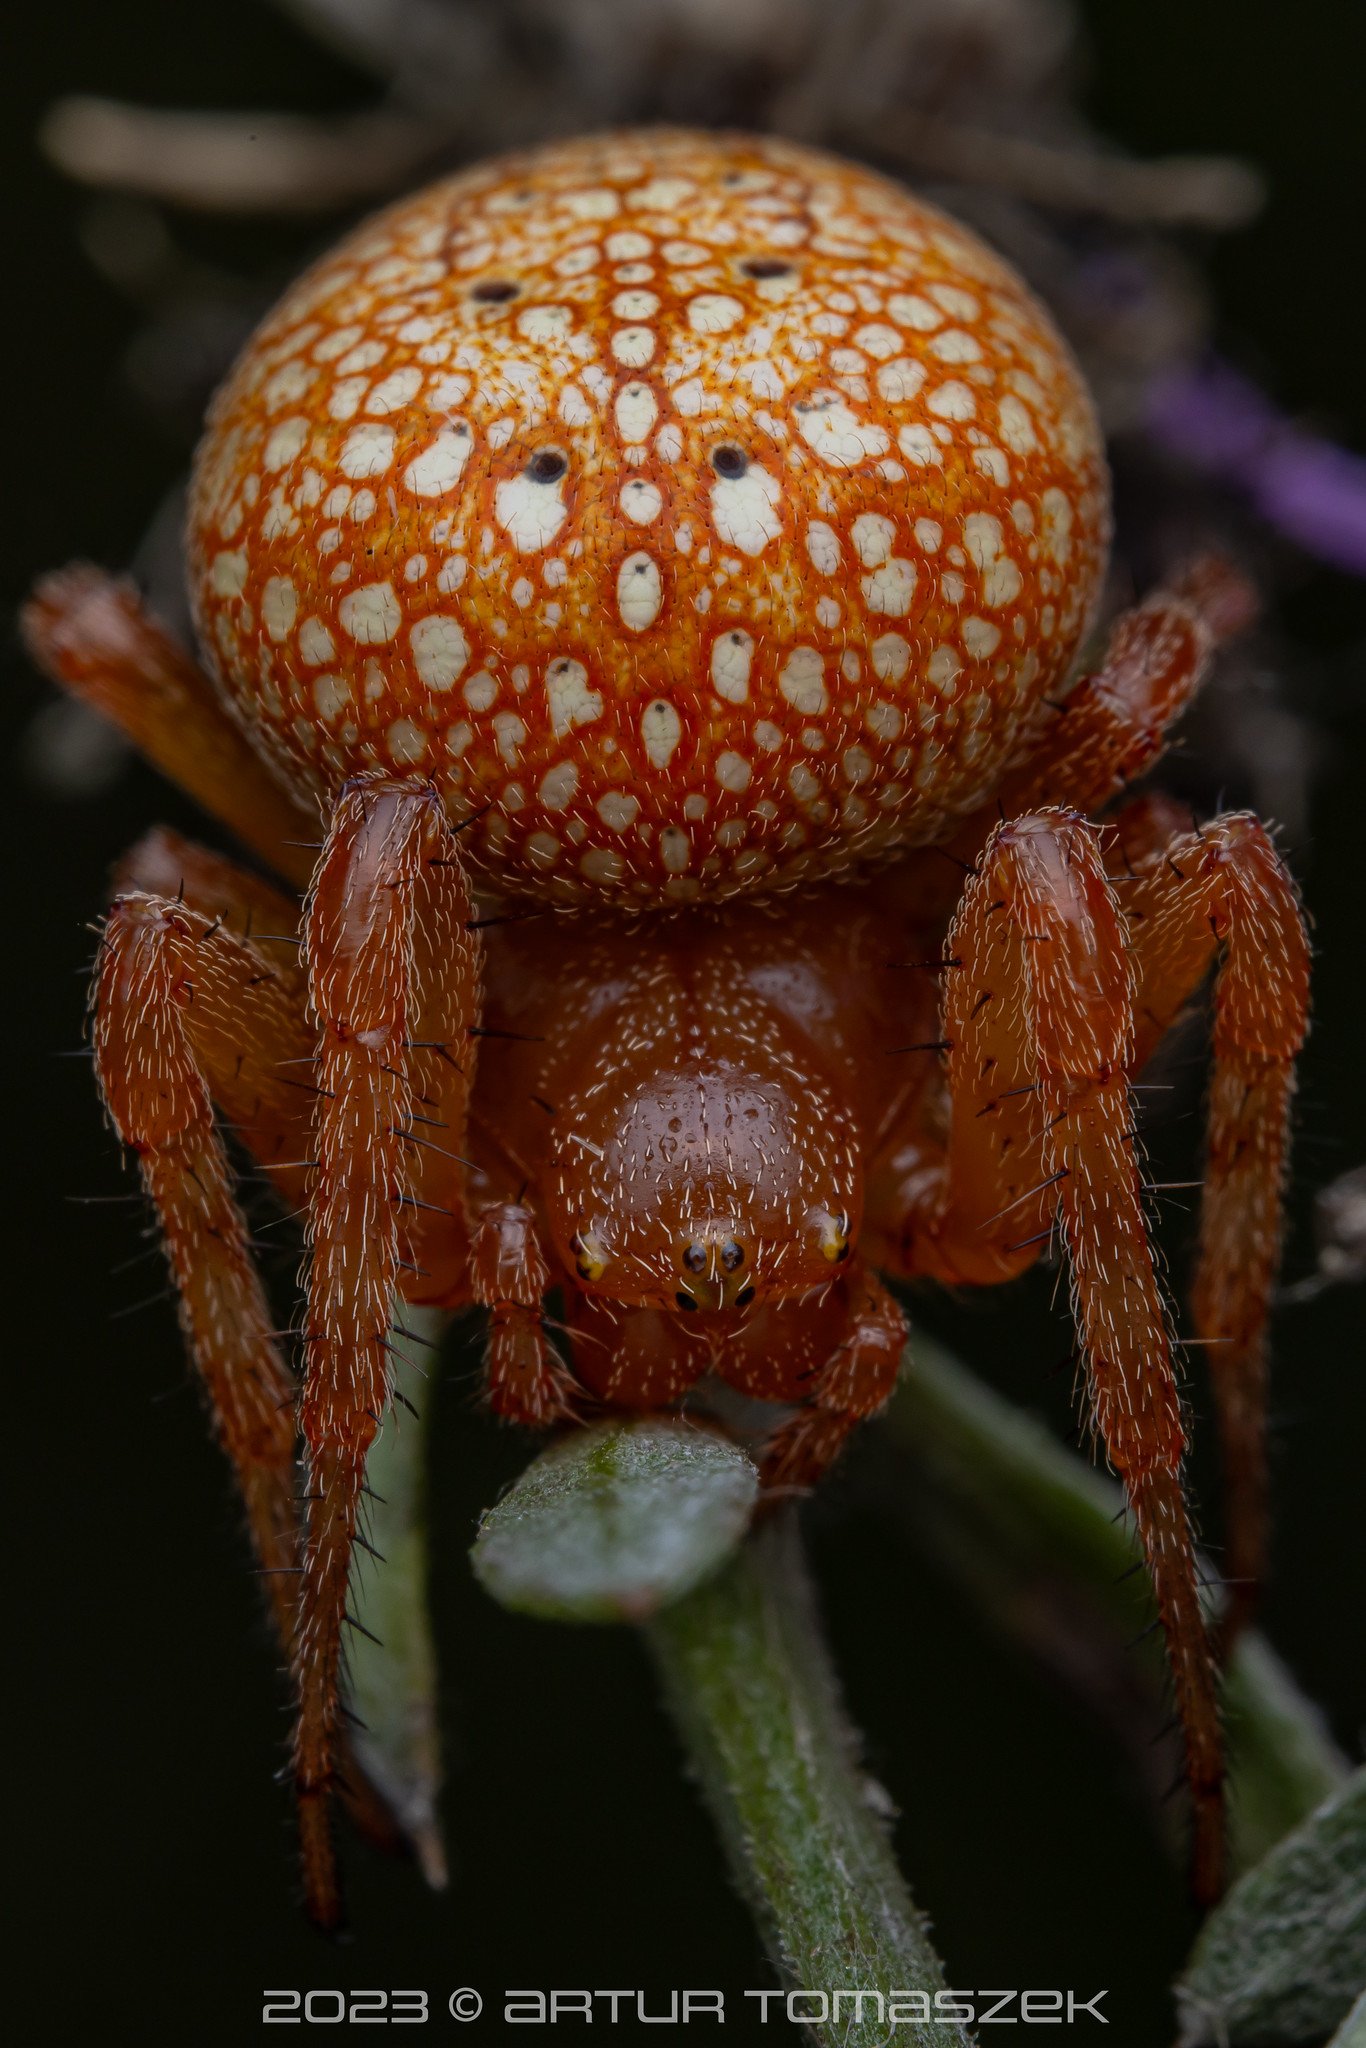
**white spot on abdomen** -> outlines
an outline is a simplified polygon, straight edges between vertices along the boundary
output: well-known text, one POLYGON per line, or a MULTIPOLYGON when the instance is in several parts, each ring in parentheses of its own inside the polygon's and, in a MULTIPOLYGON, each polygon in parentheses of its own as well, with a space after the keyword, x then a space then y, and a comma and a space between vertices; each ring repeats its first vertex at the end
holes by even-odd
POLYGON ((975 418, 977 408, 975 395, 969 385, 959 380, 949 380, 931 392, 926 401, 927 409, 939 418, 959 422, 975 418))
POLYGON ((366 402, 365 411, 373 415, 383 415, 399 411, 415 397, 423 381, 423 372, 415 367, 407 367, 396 371, 376 384, 366 402))
POLYGON ((624 485, 619 496, 619 504, 625 517, 636 524, 647 525, 653 522, 662 510, 663 500, 657 485, 637 477, 624 485))
POLYGON ((743 755, 733 750, 724 750, 716 759, 714 770, 716 780, 725 789, 734 793, 741 793, 748 787, 752 776, 750 764, 743 755))
POLYGON ((1044 491, 1040 500, 1040 512, 1042 516, 1042 538, 1044 550, 1056 564, 1062 565, 1067 562, 1071 549, 1072 506, 1066 494, 1058 487, 1052 486, 1044 491))
POLYGON ((987 659, 994 653, 1000 642, 1000 630, 994 625, 974 615, 966 618, 962 621, 961 634, 964 646, 970 656, 975 659, 987 659))
POLYGON ((640 730, 647 757, 654 768, 661 769, 667 765, 681 738, 682 728, 680 716, 675 706, 668 699, 656 698, 647 705, 641 717, 640 730))
POLYGON ((419 678, 430 688, 441 691, 450 689, 465 667, 469 656, 468 642, 458 622, 449 616, 434 613, 418 621, 411 630, 410 639, 419 678))
POLYGON ((881 514, 863 513, 854 520, 851 530, 851 538, 861 561, 868 567, 877 567, 888 560, 895 538, 894 522, 881 514))
POLYGON ((663 828, 659 835, 660 858, 665 868, 672 873, 681 873, 688 867, 691 856, 691 846, 690 835, 683 827, 672 825, 663 828))
POLYGON ((833 468, 850 468, 869 458, 886 454, 891 441, 885 430, 875 423, 862 419, 842 400, 821 393, 815 402, 795 408, 798 428, 802 438, 819 458, 833 468))
POLYGON ((823 711, 827 704, 822 657, 817 650, 807 645, 793 649, 780 673, 779 686, 784 697, 803 715, 813 716, 823 711))
POLYGON ((781 497, 781 486, 778 480, 760 465, 750 463, 742 476, 734 479, 718 479, 711 489, 712 521, 721 540, 752 556, 759 554, 783 529, 778 507, 781 497))
POLYGON ((336 652, 332 634, 320 619, 310 616, 304 620, 298 631, 297 644, 301 660, 309 666, 321 667, 331 660, 336 652))
POLYGON ((614 406, 616 423, 623 440, 629 444, 639 444, 646 440, 658 415, 658 405, 654 394, 648 385, 633 383, 624 386, 617 394, 614 406))
POLYGON ((539 483, 524 475, 499 482, 495 495, 495 518, 520 552, 539 552, 552 541, 567 517, 567 508, 560 490, 554 486, 539 483))
POLYGON ((245 585, 247 573, 247 560, 245 550, 221 551, 214 558, 211 570, 211 583, 216 595, 223 598, 232 598, 240 595, 245 585))
POLYGON ((293 583, 289 578, 273 577, 265 584, 261 600, 261 619, 271 639, 277 643, 286 639, 293 627, 297 611, 297 593, 293 583))
POLYGON ((598 801, 596 807, 599 815, 610 830, 621 832, 629 828, 639 811, 639 800, 634 796, 618 790, 612 790, 605 793, 598 801))
POLYGON ((871 611, 894 616, 904 616, 910 611, 917 580, 916 565, 907 558, 892 557, 861 581, 866 602, 871 611))
POLYGON ((910 647, 903 635, 896 633, 889 633, 881 636, 873 642, 870 652, 871 661, 875 673, 884 680, 898 682, 905 676, 910 664, 910 647))
POLYGON ((744 316, 744 307, 739 300, 728 294, 702 293, 693 298, 688 305, 689 324, 696 333, 711 334, 728 331, 744 316))
POLYGON ((713 686, 717 694, 727 701, 738 703, 746 701, 749 693, 749 680, 755 643, 753 637, 742 629, 732 629, 720 635, 713 644, 710 669, 713 686))
POLYGON ((300 453, 307 442, 309 434, 309 422, 301 416, 295 416, 283 422, 274 429, 267 440, 262 459, 263 467, 272 473, 288 465, 300 453))
POLYGON ((425 755, 428 745, 428 736, 411 719, 399 718, 391 723, 386 734, 386 742, 391 761, 401 766, 414 764, 425 755))
POLYGON ((1016 396, 1008 395, 999 400, 998 415, 1001 436, 1007 447, 1017 454, 1028 455, 1038 446, 1032 416, 1027 408, 1016 396))
POLYGON ((547 670, 546 687, 553 731, 559 737, 573 726, 591 722, 601 715, 603 708, 602 696, 588 687, 587 671, 582 663, 569 657, 560 657, 552 662, 547 670))
POLYGON ((633 631, 644 631, 654 624, 662 607, 662 581, 658 565, 648 553, 636 552, 624 559, 618 574, 616 594, 619 614, 624 625, 633 631))
POLYGON ((565 808, 572 799, 577 789, 578 781, 578 768, 573 762, 566 761, 555 764, 542 778, 539 787, 540 800, 547 809, 558 810, 565 808))
POLYGON ((612 354, 618 362, 629 368, 642 368, 649 363, 655 351, 656 339, 654 331, 645 326, 633 325, 617 329, 611 337, 612 354))
POLYGON ((839 538, 833 528, 823 521, 813 521, 808 524, 806 532, 806 548, 814 567, 824 576, 834 576, 839 569, 842 553, 839 538))
POLYGON ((436 497, 452 489, 459 482, 469 458, 472 446, 472 436, 468 427, 463 424, 440 432, 432 443, 409 463, 404 473, 404 481, 408 488, 420 497, 436 497))
POLYGON ((560 338, 573 326, 573 319, 569 308, 563 305, 543 305, 528 308, 518 316, 517 329, 522 337, 533 342, 547 342, 560 338))
POLYGON ((393 459, 396 439, 394 429, 381 423, 366 421, 351 430, 343 444, 338 456, 338 466, 343 474, 354 480, 382 474, 389 467, 393 459))
POLYGON ((508 766, 515 766, 519 756, 520 747, 527 735, 527 729, 521 718, 515 712, 505 711, 495 714, 492 724, 500 756, 508 766))
POLYGON ((942 459, 937 445, 928 427, 921 423, 910 423, 900 428, 898 435, 898 447, 907 460, 918 467, 941 463, 942 459))
POLYGON ((876 381, 879 394, 890 403, 906 402, 914 398, 924 383, 926 373, 923 365, 910 358, 900 357, 881 366, 877 373, 876 381))
POLYGON ((386 581, 362 586, 344 595, 339 603, 338 616, 343 630, 360 645, 384 645, 393 639, 402 621, 402 613, 391 582, 386 581))

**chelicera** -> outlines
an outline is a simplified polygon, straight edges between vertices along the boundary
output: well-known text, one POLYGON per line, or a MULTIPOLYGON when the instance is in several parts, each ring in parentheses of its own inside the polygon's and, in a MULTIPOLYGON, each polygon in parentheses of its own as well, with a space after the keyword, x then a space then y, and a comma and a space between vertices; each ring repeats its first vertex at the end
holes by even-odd
POLYGON ((1197 1889, 1220 1884, 1222 1768, 1215 1687, 1180 1476, 1185 1439, 1167 1306, 1150 1251, 1129 1082, 1214 965, 1214 1077, 1193 1315, 1211 1363, 1225 1450, 1236 1621, 1262 1568, 1264 1320, 1276 1263, 1292 1064, 1306 1025, 1308 951, 1294 887, 1261 823, 1238 813, 1192 827, 1159 798, 1125 802, 1244 602, 1229 573, 1193 570, 1125 615, 1079 675, 1109 540, 1106 471, 1088 399, 1067 351, 1015 276, 967 231, 867 171, 779 142, 663 131, 565 144, 448 179, 361 228, 286 295, 216 398, 194 469, 188 555, 204 666, 183 654, 124 587, 81 567, 50 578, 29 610, 30 641, 47 671, 106 712, 294 891, 160 831, 126 857, 98 952, 93 1037, 103 1097, 159 1212, 191 1348, 239 1481, 299 1690, 295 1761, 309 1910, 326 1925, 341 1912, 327 1807, 338 1769, 340 1640, 367 1455, 392 1395, 386 1333, 394 1300, 488 1309, 488 1398, 499 1414, 542 1428, 603 1408, 672 1407, 708 1373, 780 1407, 763 1468, 770 1489, 809 1486, 892 1389, 906 1327, 883 1276, 994 1285, 1061 1243, 1097 1436, 1127 1488, 1165 1627, 1192 1788, 1197 1889), (228 1122, 308 1228, 306 1359, 298 1398, 251 1255, 216 1116, 228 1122), (546 1333, 549 1290, 562 1290, 564 1335, 546 1333))

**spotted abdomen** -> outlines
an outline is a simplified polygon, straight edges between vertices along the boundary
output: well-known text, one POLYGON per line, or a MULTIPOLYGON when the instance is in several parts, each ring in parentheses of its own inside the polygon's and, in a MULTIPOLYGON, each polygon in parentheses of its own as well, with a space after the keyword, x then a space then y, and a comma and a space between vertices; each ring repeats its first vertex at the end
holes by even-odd
POLYGON ((870 172, 774 140, 655 131, 595 138, 500 161, 438 184, 365 225, 295 286, 252 341, 215 405, 195 468, 190 536, 194 595, 207 658, 262 747, 298 783, 322 794, 364 766, 424 774, 443 788, 474 865, 501 888, 638 902, 723 895, 841 869, 890 845, 923 842, 990 794, 1035 708, 1069 665, 1097 592, 1108 528, 1105 471, 1090 406, 1072 360, 1018 280, 967 231, 870 172))

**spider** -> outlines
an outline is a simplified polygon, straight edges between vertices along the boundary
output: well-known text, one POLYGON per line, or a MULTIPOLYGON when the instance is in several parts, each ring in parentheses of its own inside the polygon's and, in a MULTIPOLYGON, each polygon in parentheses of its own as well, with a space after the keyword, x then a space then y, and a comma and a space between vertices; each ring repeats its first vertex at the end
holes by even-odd
POLYGON ((1294 884, 1256 817, 1228 813, 1197 827, 1151 796, 1093 823, 1149 767, 1246 599, 1234 572, 1204 563, 1125 614, 1080 674, 1108 553, 1108 474, 1080 372, 1019 279, 968 231, 874 173, 778 140, 646 130, 553 145, 450 177, 363 225, 286 294, 215 399, 193 472, 187 549, 202 668, 109 576, 77 565, 39 587, 26 626, 40 665, 111 718, 303 900, 220 856, 156 830, 124 860, 97 954, 92 1033, 102 1096, 159 1214, 188 1343, 238 1480, 298 1689, 294 1760, 308 1910, 325 1927, 341 1917, 329 1807, 342 1743, 341 1644, 367 1455, 392 1397, 386 1333, 394 1300, 488 1309, 487 1397, 498 1414, 544 1428, 598 1407, 669 1408, 708 1372, 781 1408, 762 1467, 769 1490, 808 1487, 891 1391, 907 1333, 882 1275, 977 1287, 1009 1280, 1061 1241, 1095 1432, 1128 1491, 1166 1635, 1192 1793, 1194 1886, 1206 1900, 1220 1887, 1222 1768, 1214 1659, 1202 1614, 1181 1473, 1185 1436, 1169 1315, 1149 1242, 1130 1082, 1214 965, 1213 1077, 1193 1314, 1211 1362, 1228 1488, 1235 1621, 1247 1612, 1264 1553, 1264 1325, 1277 1257, 1293 1061, 1307 1025, 1308 948, 1294 884), (298 1393, 253 1264, 219 1118, 307 1224, 305 1367, 298 1393), (561 1348, 547 1336, 546 1296, 564 1299, 561 1348))

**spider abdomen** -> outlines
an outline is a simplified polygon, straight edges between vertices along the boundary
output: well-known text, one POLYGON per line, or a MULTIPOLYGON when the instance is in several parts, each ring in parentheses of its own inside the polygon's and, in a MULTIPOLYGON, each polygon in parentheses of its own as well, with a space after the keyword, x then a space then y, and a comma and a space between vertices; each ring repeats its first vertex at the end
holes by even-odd
POLYGON ((195 597, 206 653, 236 710, 291 782, 322 795, 364 767, 431 778, 457 819, 480 811, 464 842, 472 863, 503 889, 641 903, 719 897, 845 869, 865 854, 926 840, 992 793, 1038 702, 1065 672, 1093 606, 1108 532, 1105 471, 1090 407, 1070 357, 1017 278, 966 230, 870 172, 773 140, 655 131, 606 136, 507 159, 437 184, 364 226, 294 288, 251 343, 216 405, 195 473, 190 539, 195 597))

